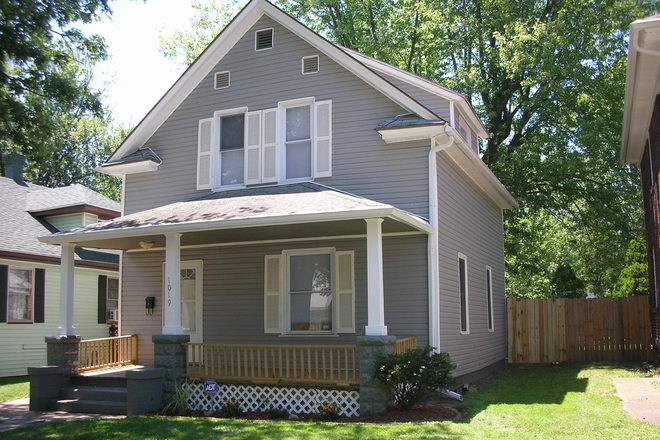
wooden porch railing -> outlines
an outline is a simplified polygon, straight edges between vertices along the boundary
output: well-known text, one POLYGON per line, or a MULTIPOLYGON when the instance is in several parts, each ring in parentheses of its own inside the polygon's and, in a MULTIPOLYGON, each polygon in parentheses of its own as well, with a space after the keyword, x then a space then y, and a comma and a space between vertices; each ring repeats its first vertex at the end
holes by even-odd
POLYGON ((394 348, 394 354, 401 354, 409 350, 413 350, 417 348, 417 338, 413 336, 413 337, 404 338, 396 341, 394 348))
POLYGON ((128 335, 117 337, 87 340, 84 340, 79 343, 79 371, 84 371, 114 366, 129 365, 137 362, 137 336, 128 335))
POLYGON ((186 343, 187 360, 185 378, 211 378, 226 381, 247 381, 255 383, 290 383, 314 385, 319 384, 353 387, 358 385, 357 346, 321 346, 263 345, 211 344, 186 343))

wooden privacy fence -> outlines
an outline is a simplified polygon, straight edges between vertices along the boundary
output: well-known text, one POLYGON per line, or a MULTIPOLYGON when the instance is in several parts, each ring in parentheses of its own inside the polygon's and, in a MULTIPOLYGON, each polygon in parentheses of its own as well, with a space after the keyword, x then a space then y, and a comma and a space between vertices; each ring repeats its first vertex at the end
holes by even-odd
POLYGON ((79 346, 79 370, 84 371, 114 366, 127 365, 134 364, 137 360, 137 336, 128 335, 117 337, 87 340, 80 341, 79 346))
POLYGON ((569 299, 507 299, 508 315, 508 331, 509 363, 587 362, 651 361, 652 357, 649 300, 647 296, 625 298, 569 299))

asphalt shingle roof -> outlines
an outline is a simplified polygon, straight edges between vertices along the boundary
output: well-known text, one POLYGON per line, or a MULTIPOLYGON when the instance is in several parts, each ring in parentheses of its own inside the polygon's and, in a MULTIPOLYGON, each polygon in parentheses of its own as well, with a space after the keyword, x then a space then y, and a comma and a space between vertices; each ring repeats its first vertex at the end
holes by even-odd
POLYGON ((39 191, 31 191, 27 193, 25 209, 32 213, 73 206, 89 205, 114 211, 121 212, 121 205, 82 185, 78 184, 74 184, 66 187, 50 188, 40 187, 39 191))

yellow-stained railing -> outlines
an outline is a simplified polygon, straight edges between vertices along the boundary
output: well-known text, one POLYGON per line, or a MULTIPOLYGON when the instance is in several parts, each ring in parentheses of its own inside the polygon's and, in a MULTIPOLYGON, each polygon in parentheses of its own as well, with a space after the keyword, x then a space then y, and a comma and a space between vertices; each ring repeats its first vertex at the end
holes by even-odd
POLYGON ((194 378, 211 378, 226 381, 244 381, 268 384, 272 383, 319 384, 350 387, 358 385, 357 346, 329 346, 260 345, 212 344, 186 343, 187 365, 185 377, 194 378))
POLYGON ((417 348, 417 338, 413 336, 413 337, 404 338, 396 341, 394 348, 394 353, 399 354, 403 353, 409 350, 413 350, 417 348))
POLYGON ((114 366, 129 365, 137 362, 137 336, 128 335, 117 337, 87 340, 82 340, 79 344, 79 371, 84 371, 114 366))

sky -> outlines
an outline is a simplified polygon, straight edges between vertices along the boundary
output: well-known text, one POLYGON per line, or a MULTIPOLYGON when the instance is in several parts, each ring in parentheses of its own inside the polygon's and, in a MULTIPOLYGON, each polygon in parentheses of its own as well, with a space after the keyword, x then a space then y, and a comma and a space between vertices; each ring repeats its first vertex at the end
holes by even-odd
POLYGON ((98 87, 106 91, 104 102, 107 108, 113 112, 113 117, 116 122, 135 126, 149 111, 181 75, 185 69, 173 61, 166 59, 158 50, 158 38, 159 30, 164 28, 170 32, 178 28, 187 26, 189 19, 193 14, 189 0, 149 0, 145 3, 141 0, 116 0, 109 3, 113 11, 112 17, 89 25, 78 25, 86 34, 99 34, 105 38, 109 60, 97 66, 96 78, 98 87))

